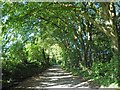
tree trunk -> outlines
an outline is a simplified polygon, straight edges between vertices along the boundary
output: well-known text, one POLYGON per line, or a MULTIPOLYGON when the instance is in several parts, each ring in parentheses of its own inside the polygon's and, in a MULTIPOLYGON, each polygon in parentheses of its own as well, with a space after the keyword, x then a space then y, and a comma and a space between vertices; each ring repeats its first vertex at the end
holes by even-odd
MULTIPOLYGON (((113 11, 112 9, 113 13, 113 17, 112 15, 113 19, 113 23, 114 35, 116 37, 112 37, 112 43, 111 47, 112 45, 113 54, 116 55, 117 55, 119 61, 120 59, 119 57, 120 53, 120 28, 118 24, 120 22, 117 22, 118 17, 116 15, 116 11, 114 3, 112 3, 112 7, 113 11)), ((118 81, 118 85, 120 86, 120 63, 118 63, 118 79, 117 77, 118 81)), ((119 16, 120 14, 120 13, 118 14, 119 16)))
POLYGON ((89 27, 89 39, 88 37, 89 43, 89 58, 88 67, 90 68, 92 65, 92 61, 93 63, 92 58, 92 24, 90 24, 89 27))

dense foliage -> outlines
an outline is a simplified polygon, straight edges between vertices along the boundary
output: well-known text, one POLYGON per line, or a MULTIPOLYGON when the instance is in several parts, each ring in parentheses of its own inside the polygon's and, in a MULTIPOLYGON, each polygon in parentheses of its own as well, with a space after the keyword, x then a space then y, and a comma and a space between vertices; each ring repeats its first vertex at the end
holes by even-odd
POLYGON ((2 60, 3 86, 7 84, 12 82, 19 81, 24 78, 31 76, 36 73, 41 72, 48 67, 53 64, 60 63, 64 69, 71 71, 75 74, 80 75, 88 79, 92 79, 101 85, 108 85, 112 83, 119 83, 120 78, 119 77, 119 68, 120 66, 118 61, 120 61, 120 10, 119 12, 120 5, 118 2, 114 3, 103 3, 93 2, 95 3, 87 2, 81 2, 61 3, 55 2, 57 3, 23 2, 13 2, 11 3, 7 2, 2 4, 1 9, 2 7, 2 60))

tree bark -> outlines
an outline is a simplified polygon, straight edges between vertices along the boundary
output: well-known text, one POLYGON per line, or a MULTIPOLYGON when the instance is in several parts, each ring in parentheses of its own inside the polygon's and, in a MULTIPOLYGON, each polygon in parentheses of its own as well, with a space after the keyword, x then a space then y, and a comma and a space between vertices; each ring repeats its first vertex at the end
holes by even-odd
POLYGON ((90 68, 92 65, 92 61, 93 63, 92 58, 92 24, 90 24, 89 27, 89 39, 88 37, 89 43, 89 60, 88 67, 90 68))
MULTIPOLYGON (((112 3, 112 8, 113 14, 112 18, 113 16, 113 22, 114 36, 116 37, 112 37, 112 44, 113 54, 116 55, 117 55, 117 59, 120 60, 119 58, 120 52, 120 30, 119 26, 117 22, 117 18, 118 20, 116 13, 116 9, 114 3, 112 3)), ((118 86, 120 86, 120 65, 118 62, 118 79, 117 77, 118 81, 118 86)), ((120 14, 120 13, 118 14, 119 16, 120 14)))

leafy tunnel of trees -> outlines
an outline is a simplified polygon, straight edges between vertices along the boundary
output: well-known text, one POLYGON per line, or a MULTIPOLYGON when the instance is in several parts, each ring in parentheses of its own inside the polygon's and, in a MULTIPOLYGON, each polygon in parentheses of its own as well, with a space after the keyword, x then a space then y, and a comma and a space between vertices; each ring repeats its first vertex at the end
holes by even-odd
POLYGON ((120 75, 119 71, 120 67, 119 63, 120 59, 120 13, 119 9, 120 7, 120 3, 116 2, 115 3, 109 2, 99 3, 101 2, 68 2, 64 3, 54 2, 49 3, 33 2, 5 2, 1 4, 2 16, 2 37, 1 35, 2 41, 2 79, 3 87, 9 86, 15 82, 18 82, 30 76, 34 75, 43 71, 52 65, 57 63, 62 65, 61 66, 65 69, 69 71, 73 72, 74 75, 78 75, 83 77, 87 79, 92 79, 101 85, 108 85, 112 83, 119 83, 120 79, 119 77, 120 75))

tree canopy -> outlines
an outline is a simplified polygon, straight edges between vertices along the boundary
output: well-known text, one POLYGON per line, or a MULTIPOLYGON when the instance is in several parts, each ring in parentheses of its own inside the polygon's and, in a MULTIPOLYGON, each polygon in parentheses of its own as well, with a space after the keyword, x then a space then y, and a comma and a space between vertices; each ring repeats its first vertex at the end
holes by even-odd
POLYGON ((2 61, 3 67, 3 83, 9 83, 26 77, 29 75, 29 71, 30 67, 34 66, 33 71, 37 73, 37 68, 45 69, 51 65, 57 63, 61 64, 62 67, 69 71, 73 71, 73 74, 81 75, 87 78, 93 78, 97 83, 105 85, 109 85, 111 83, 119 83, 120 78, 119 77, 119 73, 120 47, 120 13, 119 9, 120 7, 120 3, 116 2, 85 2, 50 2, 46 3, 40 2, 4 2, 1 7, 2 13, 2 57, 3 63, 2 61), (23 75, 24 71, 28 72, 26 75, 23 75), (18 72, 22 72, 19 75, 18 72), (18 74, 20 77, 18 79, 18 74), (25 69, 22 71, 20 70, 25 69))

